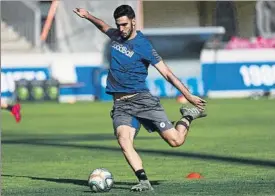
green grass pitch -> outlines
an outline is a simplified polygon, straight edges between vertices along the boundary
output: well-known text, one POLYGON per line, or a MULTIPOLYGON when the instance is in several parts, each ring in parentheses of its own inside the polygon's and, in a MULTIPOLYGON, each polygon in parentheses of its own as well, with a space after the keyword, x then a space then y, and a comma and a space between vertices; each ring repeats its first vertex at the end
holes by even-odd
MULTIPOLYGON (((230 100, 208 100, 207 110, 208 114, 207 118, 196 120, 192 125, 186 143, 178 148, 171 148, 155 133, 150 134, 143 129, 139 133, 135 143, 137 151, 141 154, 146 172, 154 187, 155 192, 133 193, 129 191, 130 187, 138 181, 127 164, 113 135, 112 125, 109 113, 112 106, 111 102, 106 103, 94 102, 90 103, 60 104, 49 103, 41 104, 23 104, 23 118, 21 124, 16 124, 12 116, 6 111, 1 111, 1 140, 2 144, 1 165, 1 172, 2 196, 69 196, 112 195, 122 196, 135 195, 155 195, 162 196, 201 195, 234 196, 238 195, 255 196, 275 195, 275 100, 260 99, 256 100, 234 99, 230 100), (97 167, 105 167, 113 173, 115 180, 115 185, 109 193, 92 194, 87 184, 87 179, 90 172, 97 167), (185 177, 191 172, 197 172, 202 173, 203 179, 191 180, 185 177)), ((177 120, 180 116, 178 108, 182 106, 173 99, 163 99, 161 101, 170 119, 177 120)))

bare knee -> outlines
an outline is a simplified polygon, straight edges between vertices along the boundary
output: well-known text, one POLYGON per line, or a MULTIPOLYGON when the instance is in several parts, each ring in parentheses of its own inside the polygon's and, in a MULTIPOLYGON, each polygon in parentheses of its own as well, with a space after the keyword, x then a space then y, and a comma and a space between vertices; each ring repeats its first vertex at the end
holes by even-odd
POLYGON ((176 148, 174 147, 179 147, 184 144, 185 140, 173 139, 167 141, 170 146, 171 147, 176 148))
POLYGON ((125 151, 130 150, 133 146, 133 145, 130 139, 126 137, 121 136, 119 137, 118 138, 118 142, 122 150, 125 151))
POLYGON ((133 141, 135 130, 133 128, 126 126, 119 126, 117 130, 117 140, 122 150, 125 152, 129 150, 132 150, 133 148, 133 141))
POLYGON ((165 131, 161 132, 160 133, 161 137, 172 147, 177 147, 182 146, 185 141, 185 139, 184 135, 180 134, 178 131, 173 128, 165 131))

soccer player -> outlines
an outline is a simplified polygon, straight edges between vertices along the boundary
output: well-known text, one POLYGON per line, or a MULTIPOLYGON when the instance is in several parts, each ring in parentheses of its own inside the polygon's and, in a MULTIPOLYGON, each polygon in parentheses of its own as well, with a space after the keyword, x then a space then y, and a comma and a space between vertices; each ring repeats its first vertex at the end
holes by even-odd
POLYGON ((8 110, 14 117, 17 123, 19 123, 21 120, 21 105, 18 103, 14 105, 10 105, 6 103, 1 100, 1 109, 8 110))
POLYGON ((137 153, 134 147, 134 139, 142 125, 150 132, 157 131, 162 138, 172 147, 179 147, 184 143, 192 120, 206 116, 204 109, 206 101, 196 96, 192 95, 189 91, 172 72, 155 50, 150 42, 141 32, 136 30, 136 26, 135 13, 130 5, 122 5, 116 8, 113 15, 117 28, 113 28, 100 19, 90 14, 86 9, 79 8, 73 10, 80 17, 86 19, 95 25, 99 30, 107 35, 111 40, 111 61, 107 79, 106 93, 113 95, 114 104, 111 115, 113 122, 114 131, 125 158, 137 176, 139 183, 131 188, 132 191, 138 191, 153 190, 151 185, 144 170, 141 158, 137 153), (190 108, 179 108, 182 116, 175 126, 170 122, 162 106, 158 97, 152 96, 147 87, 145 82, 148 74, 148 65, 154 66, 159 71, 162 76, 180 91, 189 102, 196 107, 190 108))

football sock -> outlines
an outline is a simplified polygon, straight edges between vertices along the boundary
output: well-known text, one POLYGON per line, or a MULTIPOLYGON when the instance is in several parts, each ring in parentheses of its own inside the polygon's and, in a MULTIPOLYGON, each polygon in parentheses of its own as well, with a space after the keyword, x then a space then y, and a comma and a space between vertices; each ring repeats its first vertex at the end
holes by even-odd
POLYGON ((6 109, 10 111, 12 111, 13 106, 12 105, 8 105, 6 109))
POLYGON ((193 117, 189 115, 188 115, 186 116, 185 116, 180 120, 176 123, 175 127, 177 127, 177 125, 182 125, 188 130, 191 123, 193 119, 193 117), (182 120, 184 119, 186 120, 190 123, 188 123, 182 120))
POLYGON ((190 125, 191 121, 192 123, 193 117, 189 115, 182 117, 187 120, 189 123, 190 125))
POLYGON ((175 127, 179 126, 177 125, 183 125, 188 131, 190 123, 189 122, 189 126, 185 121, 180 120, 176 123, 175 127))
POLYGON ((148 180, 147 176, 144 170, 142 169, 135 171, 135 175, 136 175, 139 181, 144 180, 148 180))

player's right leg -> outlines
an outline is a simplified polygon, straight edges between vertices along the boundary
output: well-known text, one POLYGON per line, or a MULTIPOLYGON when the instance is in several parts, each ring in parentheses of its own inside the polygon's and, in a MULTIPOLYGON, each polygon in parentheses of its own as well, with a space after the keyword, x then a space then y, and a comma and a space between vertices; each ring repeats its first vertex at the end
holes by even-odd
POLYGON ((142 169, 143 169, 142 162, 141 158, 139 156, 135 150, 134 147, 134 140, 136 129, 127 125, 119 125, 116 130, 116 134, 117 140, 126 159, 129 164, 134 171, 136 171, 142 169))
POLYGON ((136 133, 136 129, 132 127, 125 125, 120 125, 116 130, 116 134, 118 142, 120 146, 125 158, 132 169, 135 173, 139 181, 139 183, 131 188, 131 191, 140 191, 153 190, 153 189, 144 171, 142 161, 140 157, 136 151, 134 147, 134 138, 136 133))
POLYGON ((139 183, 131 188, 132 191, 140 191, 153 190, 153 189, 148 179, 143 167, 142 161, 140 157, 136 151, 134 147, 134 139, 138 132, 140 128, 140 124, 138 120, 134 117, 125 112, 126 108, 128 107, 126 103, 120 102, 121 103, 116 103, 112 112, 111 111, 111 116, 113 120, 113 125, 117 139, 122 151, 125 158, 137 177, 139 181, 139 183))

